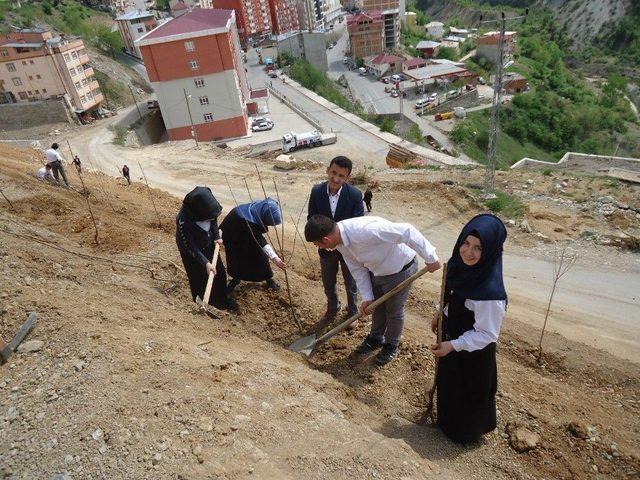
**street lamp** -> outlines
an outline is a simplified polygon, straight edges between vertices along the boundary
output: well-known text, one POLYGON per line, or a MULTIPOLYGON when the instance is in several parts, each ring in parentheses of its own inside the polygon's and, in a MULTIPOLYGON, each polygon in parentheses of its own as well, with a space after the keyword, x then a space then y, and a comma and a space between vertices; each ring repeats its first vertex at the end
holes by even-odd
POLYGON ((194 139, 197 148, 198 142, 196 130, 195 130, 191 112, 190 108, 190 104, 189 99, 193 96, 189 94, 187 94, 186 89, 183 89, 184 94, 190 122, 191 128, 191 135, 194 139))
POLYGON ((494 187, 495 168, 499 127, 499 116, 501 103, 503 70, 511 65, 515 62, 511 61, 504 65, 504 41, 506 25, 506 20, 515 20, 522 19, 524 24, 528 15, 529 9, 525 9, 525 15, 510 18, 506 18, 503 11, 500 20, 494 20, 482 21, 482 15, 480 18, 480 23, 493 23, 500 22, 499 51, 497 65, 497 72, 494 81, 494 86, 491 125, 489 141, 487 152, 487 163, 485 173, 484 191, 482 195, 486 198, 496 198, 493 193, 494 187))

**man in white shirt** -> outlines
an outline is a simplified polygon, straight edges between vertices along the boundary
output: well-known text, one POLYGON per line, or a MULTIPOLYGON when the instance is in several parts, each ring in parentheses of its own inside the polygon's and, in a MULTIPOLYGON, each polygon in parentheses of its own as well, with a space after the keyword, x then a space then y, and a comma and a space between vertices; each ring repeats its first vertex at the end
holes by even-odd
MULTIPOLYGON (((351 218, 337 222, 325 216, 315 214, 308 221, 305 227, 305 237, 308 242, 313 242, 318 248, 331 250, 336 249, 341 253, 356 282, 363 301, 359 309, 364 314, 372 313, 366 309, 372 302, 412 275, 417 271, 416 253, 422 257, 426 263, 429 272, 434 272, 441 267, 435 249, 416 228, 407 223, 394 223, 382 218, 372 216, 351 218)), ((357 354, 366 354, 383 347, 376 357, 377 365, 387 364, 396 356, 403 329, 404 319, 404 307, 409 291, 407 287, 374 310, 372 316, 372 324, 370 333, 356 349, 357 354)))
POLYGON ((50 149, 46 150, 45 154, 46 158, 46 164, 51 166, 55 178, 58 182, 60 181, 59 177, 60 173, 67 187, 69 187, 69 184, 63 164, 63 159, 59 152, 58 153, 59 146, 57 143, 53 143, 50 149))
POLYGON ((38 171, 36 175, 37 179, 43 181, 51 182, 55 180, 54 176, 53 176, 51 167, 48 165, 41 167, 38 171))

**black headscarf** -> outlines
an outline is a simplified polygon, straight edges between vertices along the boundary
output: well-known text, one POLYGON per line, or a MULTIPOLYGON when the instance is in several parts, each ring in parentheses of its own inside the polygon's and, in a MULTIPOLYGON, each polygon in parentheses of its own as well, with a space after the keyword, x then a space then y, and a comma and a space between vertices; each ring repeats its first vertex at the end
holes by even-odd
POLYGON ((456 294, 472 300, 506 300, 507 296, 503 281, 502 266, 502 259, 503 245, 507 236, 507 231, 502 221, 494 215, 488 214, 480 214, 471 219, 462 230, 455 245, 451 258, 448 263, 447 278, 447 289, 456 294), (472 266, 465 265, 459 252, 461 246, 470 234, 480 239, 482 250, 481 257, 478 263, 472 266))
POLYGON ((194 188, 193 190, 186 195, 183 201, 183 211, 192 221, 203 221, 216 219, 222 211, 222 207, 213 195, 211 189, 199 186, 194 188))

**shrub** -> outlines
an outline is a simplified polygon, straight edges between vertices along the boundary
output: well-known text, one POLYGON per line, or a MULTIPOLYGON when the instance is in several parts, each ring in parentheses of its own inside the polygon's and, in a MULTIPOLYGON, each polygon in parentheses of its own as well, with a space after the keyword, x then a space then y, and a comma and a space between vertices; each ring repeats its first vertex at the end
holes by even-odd
POLYGON ((382 121, 381 125, 380 126, 380 130, 383 132, 393 133, 395 128, 395 124, 394 120, 390 117, 385 117, 382 121))
POLYGON ((526 207, 521 200, 514 196, 509 195, 501 190, 495 190, 494 193, 497 197, 483 201, 483 205, 491 211, 495 213, 500 213, 509 218, 520 218, 525 213, 526 207))
POLYGON ((547 168, 542 171, 544 172, 542 172, 544 176, 551 176, 552 174, 552 169, 548 168, 547 168))

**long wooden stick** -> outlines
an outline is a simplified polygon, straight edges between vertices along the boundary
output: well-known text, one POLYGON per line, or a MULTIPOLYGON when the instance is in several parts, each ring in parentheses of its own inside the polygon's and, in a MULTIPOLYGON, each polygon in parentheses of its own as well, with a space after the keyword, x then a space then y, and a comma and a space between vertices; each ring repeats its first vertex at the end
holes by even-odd
POLYGON ((0 193, 5 200, 7 201, 10 206, 12 210, 16 210, 15 209, 12 203, 6 196, 2 190, 3 189, 0 189, 0 193))
MULTIPOLYGON (((446 261, 443 265, 442 279, 440 297, 440 302, 438 315, 437 336, 437 340, 438 346, 442 343, 442 330, 443 316, 445 297, 446 278, 447 272, 447 265, 446 261)), ((434 377, 433 384, 428 394, 428 403, 426 408, 425 417, 430 417, 433 423, 435 424, 435 417, 433 408, 434 402, 434 397, 437 387, 440 357, 436 357, 434 372, 434 377)))
MULTIPOLYGON (((215 274, 212 272, 210 272, 208 278, 204 294, 203 301, 205 304, 209 304, 210 295, 211 295, 212 286, 215 274)), ((214 267, 216 266, 219 254, 220 244, 216 242, 215 244, 212 262, 211 262, 214 267)))
POLYGON ((162 227, 160 216, 156 207, 150 187, 145 173, 141 166, 140 162, 138 162, 139 167, 143 175, 152 204, 158 219, 158 227, 162 227))
MULTIPOLYGON (((265 201, 268 197, 267 193, 262 180, 261 175, 257 166, 257 164, 254 164, 255 167, 258 175, 258 178, 260 182, 265 199, 265 201)), ((280 236, 279 236, 277 227, 274 224, 274 230, 276 235, 277 245, 281 251, 281 255, 283 252, 283 246, 280 240, 280 236)), ((267 231, 268 233, 268 229, 267 227, 267 231)), ((270 243, 272 243, 271 241, 270 239, 270 243)))
MULTIPOLYGON (((287 269, 284 269, 285 280, 291 313, 292 316, 301 333, 303 332, 301 323, 296 314, 291 293, 290 282, 289 284, 287 269)), ((284 242, 285 237, 284 228, 284 217, 281 203, 277 186, 275 179, 273 179, 274 187, 275 189, 279 207, 282 225, 282 239, 281 250, 282 258, 285 259, 284 242)), ((275 228, 277 233, 277 227, 273 227, 275 228)))

